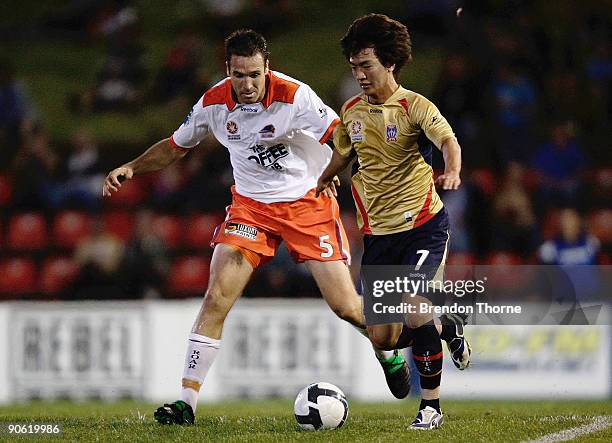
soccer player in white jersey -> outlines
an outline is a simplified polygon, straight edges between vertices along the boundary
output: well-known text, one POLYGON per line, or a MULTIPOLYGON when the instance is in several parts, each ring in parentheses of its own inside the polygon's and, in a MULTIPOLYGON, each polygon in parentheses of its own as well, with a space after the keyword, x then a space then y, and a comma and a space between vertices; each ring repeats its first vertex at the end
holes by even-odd
MULTIPOLYGON (((229 311, 242 292, 255 269, 273 257, 282 240, 295 260, 305 263, 315 279, 326 302, 339 317, 351 323, 366 336, 361 300, 354 287, 347 265, 350 259, 349 247, 332 186, 323 196, 315 197, 317 179, 331 158, 331 150, 326 144, 339 120, 337 114, 322 102, 309 86, 280 73, 269 70, 266 40, 253 30, 238 30, 225 40, 227 78, 208 90, 194 106, 182 125, 170 137, 155 144, 137 158, 109 172, 102 192, 107 197, 120 189, 122 180, 164 168, 198 145, 208 132, 229 150, 235 183, 232 189, 233 199, 225 220, 216 230, 212 240, 214 246, 209 282, 202 306, 189 337, 182 381, 181 399, 158 408, 154 415, 157 421, 164 424, 193 423, 199 391, 220 347, 223 323, 229 311)), ((397 398, 404 398, 409 392, 409 371, 403 356, 396 351, 384 351, 374 348, 391 390, 397 398)))

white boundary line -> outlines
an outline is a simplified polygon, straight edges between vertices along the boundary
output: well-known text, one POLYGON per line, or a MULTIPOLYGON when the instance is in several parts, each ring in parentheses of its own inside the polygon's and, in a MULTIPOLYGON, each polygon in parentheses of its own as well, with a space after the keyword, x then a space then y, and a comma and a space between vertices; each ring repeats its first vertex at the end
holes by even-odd
POLYGON ((545 435, 535 440, 528 441, 527 443, 543 443, 558 442, 572 440, 580 436, 600 431, 612 426, 612 416, 597 416, 592 419, 591 423, 571 428, 558 432, 545 435))

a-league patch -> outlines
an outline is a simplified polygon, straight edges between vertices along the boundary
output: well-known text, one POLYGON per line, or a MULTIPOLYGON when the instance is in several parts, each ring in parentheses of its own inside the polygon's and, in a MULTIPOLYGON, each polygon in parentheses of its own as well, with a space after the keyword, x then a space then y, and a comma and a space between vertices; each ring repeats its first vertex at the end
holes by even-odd
POLYGON ((231 222, 227 222, 224 230, 225 234, 241 236, 242 237, 251 240, 256 240, 258 229, 255 227, 239 223, 231 222))
POLYGON ((240 134, 238 134, 238 126, 234 121, 230 120, 226 123, 226 128, 228 140, 240 140, 240 134))
POLYGON ((363 124, 360 120, 356 120, 351 123, 350 128, 350 134, 351 142, 357 142, 365 140, 364 139, 363 128, 363 124))
POLYGON ((386 141, 389 142, 397 142, 398 138, 397 139, 398 133, 397 125, 393 124, 387 124, 386 127, 386 141))

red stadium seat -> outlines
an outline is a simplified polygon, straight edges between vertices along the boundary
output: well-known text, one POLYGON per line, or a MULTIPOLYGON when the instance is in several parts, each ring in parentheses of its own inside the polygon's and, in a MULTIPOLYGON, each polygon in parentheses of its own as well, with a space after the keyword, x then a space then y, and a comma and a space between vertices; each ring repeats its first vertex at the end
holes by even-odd
POLYGON ((11 201, 12 195, 12 185, 11 181, 9 177, 5 175, 0 175, 0 206, 5 206, 11 201))
POLYGON ((56 215, 53 221, 53 241, 56 246, 61 248, 72 249, 82 240, 91 234, 93 226, 93 220, 91 216, 82 212, 71 210, 67 210, 61 212, 56 215))
POLYGON ((133 235, 135 224, 135 218, 134 214, 128 211, 110 211, 104 213, 102 217, 105 229, 105 231, 113 234, 123 241, 129 240, 133 235))
POLYGON ((503 265, 501 266, 509 265, 513 266, 523 264, 523 260, 517 255, 510 252, 500 251, 496 251, 489 254, 484 264, 491 265, 503 265))
POLYGON ((218 214, 205 213, 201 214, 196 214, 189 216, 185 219, 185 223, 186 231, 184 239, 184 243, 187 248, 200 249, 208 249, 216 227, 222 223, 224 219, 224 215, 218 214))
POLYGON ((41 268, 40 281, 40 290, 45 294, 54 294, 59 293, 67 288, 77 275, 78 271, 78 267, 69 257, 50 257, 45 260, 41 268))
POLYGON ((203 294, 206 289, 208 281, 210 262, 205 258, 197 256, 185 256, 177 258, 173 264, 168 284, 168 288, 171 293, 176 295, 199 294, 203 294))
POLYGON ((476 169, 471 172, 470 177, 471 181, 487 196, 492 196, 496 189, 496 180, 492 171, 488 169, 476 169))
POLYGON ((473 265, 475 265, 476 261, 473 254, 469 253, 455 252, 457 253, 451 253, 447 256, 445 271, 445 278, 448 280, 463 280, 471 278, 473 275, 474 270, 473 265))
POLYGON ((588 230, 603 243, 608 244, 612 243, 612 209, 601 209, 591 213, 588 218, 588 230))
POLYGON ((557 209, 550 209, 544 217, 542 224, 542 238, 546 240, 553 239, 559 232, 559 219, 560 211, 557 209))
POLYGON ((173 249, 177 247, 181 242, 182 232, 183 227, 179 217, 172 215, 157 214, 153 218, 152 227, 153 231, 163 242, 168 248, 173 249))
POLYGON ((448 257, 446 262, 448 265, 461 266, 467 266, 476 265, 476 260, 472 253, 456 252, 458 253, 450 253, 448 257))
POLYGON ((594 181, 595 185, 600 188, 608 189, 612 188, 612 168, 602 168, 597 170, 593 173, 594 181))
POLYGON ((48 237, 46 221, 42 214, 32 212, 28 213, 17 214, 12 217, 9 222, 7 236, 7 246, 11 249, 18 251, 34 251, 44 249, 48 244, 48 237))
POLYGON ((122 186, 118 192, 113 192, 111 196, 104 199, 104 201, 109 205, 117 207, 132 207, 142 204, 147 197, 146 179, 140 177, 139 178, 128 180, 122 183, 122 186))
POLYGON ((20 295, 32 293, 36 290, 36 268, 33 260, 29 258, 9 258, 0 261, 0 293, 14 295, 20 295))

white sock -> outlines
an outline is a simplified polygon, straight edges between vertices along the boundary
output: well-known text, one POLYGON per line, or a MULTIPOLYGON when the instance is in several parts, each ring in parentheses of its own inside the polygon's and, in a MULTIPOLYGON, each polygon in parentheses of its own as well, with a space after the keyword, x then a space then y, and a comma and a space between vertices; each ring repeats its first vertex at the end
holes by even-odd
MULTIPOLYGON (((372 345, 374 352, 376 356, 379 360, 386 360, 394 356, 394 351, 381 350, 372 345)), ((369 340, 368 332, 365 328, 361 328, 353 325, 354 328, 361 334, 369 340)))
MULTIPOLYGON (((183 379, 194 381, 201 385, 203 382, 214 360, 219 349, 221 340, 216 339, 193 333, 192 332, 189 336, 183 376, 183 379)), ((190 387, 183 387, 181 394, 181 399, 191 406, 194 411, 196 410, 199 391, 190 387)))

